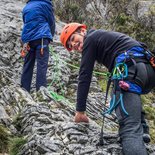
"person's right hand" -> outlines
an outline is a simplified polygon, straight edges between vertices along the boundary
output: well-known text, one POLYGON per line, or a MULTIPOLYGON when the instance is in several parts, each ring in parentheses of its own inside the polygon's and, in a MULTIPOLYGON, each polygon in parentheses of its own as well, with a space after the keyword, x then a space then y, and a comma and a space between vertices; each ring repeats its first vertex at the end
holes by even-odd
POLYGON ((83 122, 88 123, 89 123, 89 120, 86 114, 84 113, 86 112, 79 112, 77 111, 75 115, 74 121, 77 123, 83 122))

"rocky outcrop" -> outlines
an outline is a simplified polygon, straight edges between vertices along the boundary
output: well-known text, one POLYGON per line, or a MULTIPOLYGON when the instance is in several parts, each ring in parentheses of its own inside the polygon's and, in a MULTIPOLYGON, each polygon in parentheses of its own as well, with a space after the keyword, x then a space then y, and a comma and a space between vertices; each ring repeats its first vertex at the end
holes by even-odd
POLYGON ((144 25, 146 27, 153 29, 155 32, 155 1, 151 0, 147 1, 142 1, 144 0, 136 1, 134 0, 130 2, 128 7, 128 11, 131 15, 132 13, 133 18, 144 25))

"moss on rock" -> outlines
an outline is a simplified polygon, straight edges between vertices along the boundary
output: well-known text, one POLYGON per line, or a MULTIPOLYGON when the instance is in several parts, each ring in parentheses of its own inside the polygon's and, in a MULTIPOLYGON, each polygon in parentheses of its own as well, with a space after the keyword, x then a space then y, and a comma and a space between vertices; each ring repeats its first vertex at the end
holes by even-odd
POLYGON ((149 28, 144 25, 143 25, 137 21, 136 21, 129 15, 124 14, 126 13, 120 13, 115 21, 115 31, 122 32, 134 38, 139 41, 143 42, 147 44, 150 50, 153 50, 154 47, 155 33, 153 33, 153 29, 151 28, 149 28))
POLYGON ((1 153, 5 153, 8 152, 9 143, 9 139, 10 135, 8 129, 7 129, 1 125, 0 126, 0 151, 1 153))
POLYGON ((152 104, 155 100, 155 96, 154 93, 150 93, 146 95, 142 95, 142 101, 144 108, 144 109, 146 113, 146 118, 148 121, 150 130, 151 142, 152 143, 154 144, 155 142, 155 114, 154 116, 155 112, 155 109, 152 105, 152 104))
POLYGON ((27 141, 25 138, 21 137, 17 137, 10 140, 10 152, 9 150, 10 154, 11 155, 17 155, 22 147, 27 141))

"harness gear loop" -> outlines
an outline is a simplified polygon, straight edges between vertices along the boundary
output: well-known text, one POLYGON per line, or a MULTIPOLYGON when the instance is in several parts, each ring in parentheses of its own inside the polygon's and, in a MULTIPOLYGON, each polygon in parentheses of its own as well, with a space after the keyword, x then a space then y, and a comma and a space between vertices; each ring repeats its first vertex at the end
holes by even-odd
POLYGON ((29 43, 24 43, 22 48, 20 54, 22 58, 26 58, 25 57, 30 50, 30 48, 29 43))

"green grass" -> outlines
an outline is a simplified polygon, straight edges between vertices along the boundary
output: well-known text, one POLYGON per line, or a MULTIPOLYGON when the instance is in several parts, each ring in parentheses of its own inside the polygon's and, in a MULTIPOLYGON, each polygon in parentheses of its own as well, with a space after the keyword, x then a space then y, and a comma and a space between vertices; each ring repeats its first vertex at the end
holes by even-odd
POLYGON ((10 147, 9 153, 10 151, 10 155, 17 155, 22 147, 27 141, 25 138, 21 137, 17 137, 10 140, 10 146, 9 149, 10 147))
POLYGON ((0 126, 0 151, 1 153, 5 153, 8 152, 9 143, 9 139, 10 135, 8 130, 1 125, 0 126))

